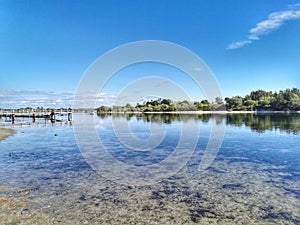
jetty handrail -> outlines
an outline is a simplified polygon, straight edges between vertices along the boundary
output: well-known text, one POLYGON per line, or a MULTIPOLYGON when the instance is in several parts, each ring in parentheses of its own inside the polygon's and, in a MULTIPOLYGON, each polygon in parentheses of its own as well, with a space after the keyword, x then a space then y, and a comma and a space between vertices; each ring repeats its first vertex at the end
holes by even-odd
POLYGON ((72 111, 61 111, 63 110, 57 111, 53 111, 55 110, 44 112, 33 111, 29 112, 28 111, 24 112, 19 112, 19 110, 17 110, 17 112, 14 110, 0 110, 0 116, 3 117, 7 117, 11 119, 12 124, 16 123, 15 122, 15 118, 18 117, 28 118, 32 118, 32 122, 35 123, 36 118, 39 118, 50 119, 52 123, 55 123, 57 121, 56 116, 57 115, 63 115, 67 116, 67 121, 72 121, 72 111))

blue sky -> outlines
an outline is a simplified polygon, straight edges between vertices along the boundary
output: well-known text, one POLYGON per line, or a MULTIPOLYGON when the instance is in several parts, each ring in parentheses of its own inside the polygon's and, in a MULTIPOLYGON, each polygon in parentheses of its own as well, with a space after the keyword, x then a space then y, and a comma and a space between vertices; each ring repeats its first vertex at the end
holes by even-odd
MULTIPOLYGON (((300 87, 300 1, 290 0, 225 0, 193 0, 183 1, 179 0, 85 1, 28 1, 0 0, 0 107, 12 108, 22 106, 51 106, 55 107, 70 106, 74 94, 82 76, 91 63, 106 52, 120 45, 139 40, 162 40, 176 43, 189 49, 201 57, 215 74, 224 96, 244 95, 255 89, 277 90, 292 87, 300 87)), ((146 65, 125 69, 119 77, 112 78, 99 96, 99 102, 111 102, 121 89, 129 82, 152 71, 156 75, 164 75, 174 78, 195 100, 203 97, 188 79, 182 78, 180 73, 174 69, 146 65)))

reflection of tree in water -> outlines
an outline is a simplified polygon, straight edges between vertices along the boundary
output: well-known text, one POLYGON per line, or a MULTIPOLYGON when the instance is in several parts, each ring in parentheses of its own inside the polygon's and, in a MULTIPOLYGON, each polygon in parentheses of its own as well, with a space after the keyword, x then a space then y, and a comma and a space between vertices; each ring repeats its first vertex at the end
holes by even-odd
POLYGON ((258 132, 263 132, 267 130, 280 129, 278 130, 284 131, 288 133, 292 133, 297 134, 300 130, 300 115, 298 114, 228 114, 226 117, 226 123, 231 125, 240 126, 244 125, 258 132))
POLYGON ((225 120, 227 125, 241 126, 245 126, 250 127, 250 129, 261 133, 269 130, 278 129, 285 132, 290 133, 297 134, 300 130, 300 114, 227 114, 225 115, 217 114, 155 114, 149 113, 145 114, 123 113, 115 113, 111 114, 102 114, 98 115, 102 118, 109 116, 118 117, 125 117, 129 122, 134 116, 137 120, 152 123, 163 123, 170 124, 177 121, 182 122, 186 122, 190 120, 199 121, 206 123, 212 121, 217 124, 221 124, 225 120))
POLYGON ((161 122, 169 124, 176 121, 186 122, 192 120, 197 121, 201 120, 203 122, 207 123, 211 119, 212 115, 208 114, 203 114, 199 115, 195 114, 153 114, 149 113, 151 114, 142 114, 142 117, 145 117, 148 123, 149 122, 161 122))

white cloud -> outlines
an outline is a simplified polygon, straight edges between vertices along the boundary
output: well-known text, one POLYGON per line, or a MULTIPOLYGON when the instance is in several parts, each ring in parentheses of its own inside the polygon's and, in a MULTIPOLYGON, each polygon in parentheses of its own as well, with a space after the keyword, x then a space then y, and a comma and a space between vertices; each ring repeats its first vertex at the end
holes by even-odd
MULTIPOLYGON (((37 90, 30 91, 28 90, 6 90, 0 89, 0 108, 17 108, 34 107, 32 108, 41 107, 47 108, 49 107, 64 108, 73 107, 75 94, 71 93, 57 93, 45 91, 37 90)), ((86 104, 86 108, 90 108, 97 107, 101 105, 112 106, 116 99, 118 95, 114 94, 102 93, 95 93, 89 92, 91 93, 87 93, 80 95, 76 96, 77 101, 81 101, 86 104), (94 106, 93 104, 97 104, 94 106)))
POLYGON ((287 6, 291 9, 295 9, 293 10, 300 9, 300 3, 296 3, 298 4, 294 4, 287 6))
POLYGON ((0 90, 0 108, 13 108, 32 107, 36 107, 41 106, 45 108, 49 107, 53 107, 54 104, 58 107, 70 107, 72 104, 74 95, 63 93, 65 94, 58 94, 51 92, 44 91, 38 90, 28 91, 30 90, 0 90))
POLYGON ((227 49, 235 49, 240 48, 248 44, 249 44, 253 42, 249 40, 244 40, 246 41, 241 41, 232 43, 228 45, 227 49))
POLYGON ((279 29, 285 22, 291 20, 300 19, 300 8, 299 10, 300 4, 295 4, 297 5, 290 6, 290 10, 275 12, 270 14, 267 19, 256 24, 256 26, 250 29, 249 32, 248 39, 243 41, 235 42, 228 45, 227 49, 235 49, 243 47, 246 45, 251 43, 260 39, 260 36, 266 35, 270 33, 275 30, 279 29))
POLYGON ((74 107, 85 108, 92 108, 100 106, 100 105, 111 106, 114 102, 117 97, 117 95, 113 94, 91 92, 88 93, 85 93, 77 94, 77 96, 75 96, 75 102, 74 107))

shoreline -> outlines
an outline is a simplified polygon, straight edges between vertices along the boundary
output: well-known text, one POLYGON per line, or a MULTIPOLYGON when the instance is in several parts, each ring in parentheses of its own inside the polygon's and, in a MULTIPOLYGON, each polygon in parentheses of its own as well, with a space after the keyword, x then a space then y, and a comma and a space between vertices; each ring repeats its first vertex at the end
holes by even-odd
POLYGON ((12 129, 4 128, 0 128, 0 141, 1 141, 15 134, 15 131, 12 129))
POLYGON ((104 112, 99 114, 99 115, 104 114, 192 114, 190 115, 196 114, 194 115, 201 114, 289 114, 300 113, 300 111, 170 111, 162 112, 164 111, 148 112, 140 112, 136 111, 132 112, 128 111, 118 112, 111 111, 113 112, 104 112))

